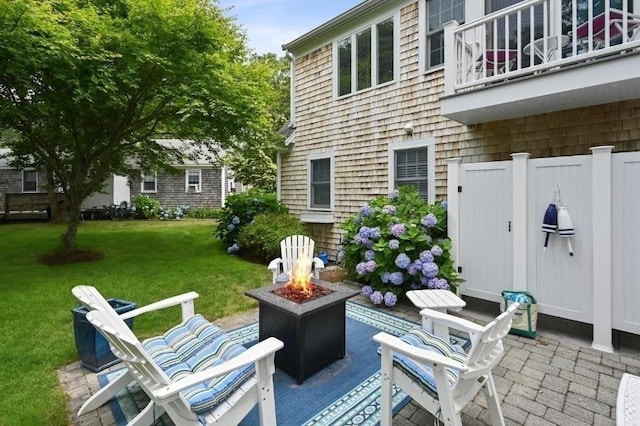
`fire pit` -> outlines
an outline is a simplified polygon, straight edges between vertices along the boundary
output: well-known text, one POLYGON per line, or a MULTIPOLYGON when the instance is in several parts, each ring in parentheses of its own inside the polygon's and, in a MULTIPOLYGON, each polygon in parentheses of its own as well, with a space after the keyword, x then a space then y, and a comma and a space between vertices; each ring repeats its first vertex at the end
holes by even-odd
POLYGON ((312 290, 295 290, 295 278, 287 283, 250 290, 245 294, 259 301, 259 337, 261 341, 271 336, 278 338, 285 343, 284 348, 276 353, 275 360, 276 366, 296 379, 298 384, 302 384, 306 378, 337 360, 345 357, 345 301, 359 293, 343 285, 307 278, 306 281, 312 290), (304 291, 310 291, 311 296, 304 296, 304 291))

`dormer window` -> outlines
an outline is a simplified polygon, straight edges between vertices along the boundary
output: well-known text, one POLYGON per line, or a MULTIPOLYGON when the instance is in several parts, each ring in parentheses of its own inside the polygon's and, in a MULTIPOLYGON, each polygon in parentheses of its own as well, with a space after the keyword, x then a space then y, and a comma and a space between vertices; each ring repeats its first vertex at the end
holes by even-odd
POLYGON ((396 22, 397 16, 392 16, 384 19, 362 29, 335 43, 335 69, 337 92, 337 96, 343 96, 365 90, 394 81, 397 75, 397 47, 396 22))

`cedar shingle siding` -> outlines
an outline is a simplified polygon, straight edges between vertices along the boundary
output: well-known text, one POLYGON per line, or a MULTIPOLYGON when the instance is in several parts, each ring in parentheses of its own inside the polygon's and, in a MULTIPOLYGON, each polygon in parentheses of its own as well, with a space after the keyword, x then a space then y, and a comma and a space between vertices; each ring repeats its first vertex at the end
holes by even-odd
MULTIPOLYGON (((330 43, 295 59, 295 145, 281 154, 281 198, 293 214, 299 216, 308 210, 307 155, 334 150, 334 224, 310 224, 310 230, 318 249, 328 251, 334 258, 342 233, 340 225, 373 197, 388 194, 388 149, 390 144, 433 137, 436 141, 436 198, 446 198, 446 159, 460 157, 464 163, 509 160, 514 152, 530 152, 532 158, 589 154, 589 148, 600 145, 615 145, 615 152, 640 150, 640 99, 468 126, 440 116, 440 98, 443 94, 444 73, 442 69, 425 73, 419 71, 418 2, 402 8, 400 12, 400 78, 394 83, 338 99, 333 95, 333 51, 330 43), (404 125, 413 122, 413 135, 406 135, 404 125)), ((341 33, 348 34, 350 29, 343 28, 341 33)))
MULTIPOLYGON (((222 203, 221 190, 222 192, 221 169, 201 169, 201 193, 190 191, 188 194, 185 190, 185 171, 181 170, 175 175, 164 172, 158 172, 156 186, 157 191, 153 193, 146 192, 142 194, 159 200, 162 205, 171 208, 183 205, 187 205, 191 207, 201 206, 216 207, 221 207, 222 203)), ((140 180, 131 181, 131 200, 141 193, 141 184, 140 180)))

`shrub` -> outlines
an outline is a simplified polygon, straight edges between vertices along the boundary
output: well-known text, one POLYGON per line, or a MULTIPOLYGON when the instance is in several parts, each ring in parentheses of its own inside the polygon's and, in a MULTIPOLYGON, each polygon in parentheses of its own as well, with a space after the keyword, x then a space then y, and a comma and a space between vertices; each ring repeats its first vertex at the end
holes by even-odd
POLYGON ((165 206, 159 206, 157 216, 162 220, 175 219, 179 220, 186 216, 190 214, 190 207, 186 205, 181 205, 175 208, 169 208, 165 206))
POLYGON ((437 202, 431 206, 425 202, 413 187, 405 187, 398 191, 394 191, 387 197, 379 197, 362 207, 358 213, 343 224, 343 228, 346 232, 342 251, 339 255, 343 260, 345 270, 351 278, 366 283, 362 291, 376 304, 384 303, 390 306, 395 304, 398 296, 411 289, 428 288, 441 288, 448 289, 455 286, 461 281, 454 268, 453 261, 450 254, 451 242, 446 235, 446 203, 437 202))
POLYGON ((278 201, 275 193, 267 193, 257 190, 249 190, 251 191, 230 195, 227 199, 225 205, 220 212, 219 222, 214 233, 214 235, 226 243, 230 254, 239 250, 238 240, 238 236, 241 229, 252 221, 256 215, 263 213, 288 213, 288 209, 278 201))
POLYGON ((238 236, 238 243, 241 248, 241 253, 250 257, 259 258, 267 262, 275 258, 280 257, 280 241, 290 235, 303 234, 304 230, 302 223, 297 219, 286 213, 269 213, 255 216, 253 221, 241 229, 238 236))
POLYGON ((141 216, 147 218, 156 216, 158 213, 160 208, 160 204, 158 200, 150 197, 147 195, 138 194, 140 195, 135 196, 132 202, 134 208, 136 213, 141 216))
POLYGON ((212 219, 217 218, 218 211, 220 210, 213 207, 205 206, 199 207, 191 207, 188 212, 188 217, 195 219, 212 219))

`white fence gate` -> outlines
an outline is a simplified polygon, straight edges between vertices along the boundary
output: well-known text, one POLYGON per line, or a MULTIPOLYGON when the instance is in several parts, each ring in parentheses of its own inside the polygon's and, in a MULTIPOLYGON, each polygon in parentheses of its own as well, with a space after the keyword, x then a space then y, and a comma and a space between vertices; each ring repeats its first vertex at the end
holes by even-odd
POLYGON ((611 351, 611 328, 640 334, 640 214, 640 153, 611 154, 612 147, 593 148, 593 155, 546 158, 529 160, 527 154, 513 154, 514 161, 467 164, 455 159, 449 161, 449 227, 462 277, 466 282, 461 285, 461 294, 497 302, 503 289, 528 290, 538 299, 539 312, 563 318, 594 324, 594 347, 606 351, 611 351), (570 257, 566 238, 553 234, 545 251, 541 227, 546 209, 555 199, 556 186, 559 190, 562 205, 566 205, 574 225, 575 235, 570 238, 574 255, 570 257))

